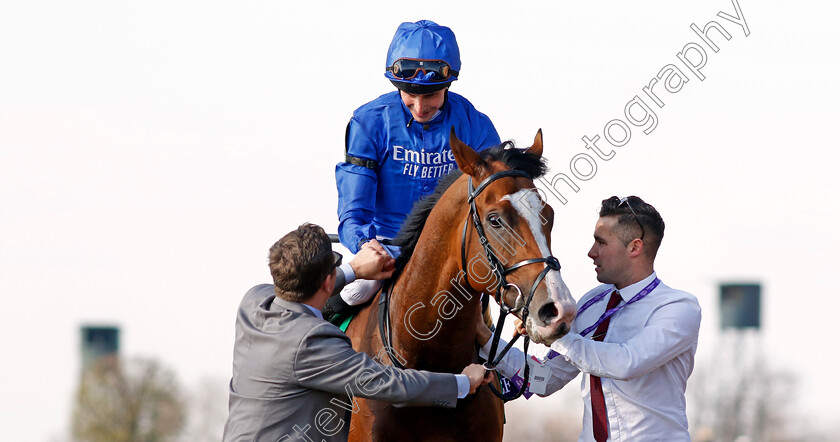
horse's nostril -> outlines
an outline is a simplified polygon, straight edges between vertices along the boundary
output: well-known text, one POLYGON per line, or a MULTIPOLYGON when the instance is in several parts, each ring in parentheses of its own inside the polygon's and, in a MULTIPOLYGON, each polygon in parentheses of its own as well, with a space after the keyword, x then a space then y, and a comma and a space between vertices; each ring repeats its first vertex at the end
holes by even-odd
POLYGON ((567 334, 570 330, 568 325, 565 322, 560 324, 557 331, 557 335, 559 336, 563 336, 567 334))
POLYGON ((553 302, 548 302, 541 307, 538 312, 538 316, 540 320, 543 324, 548 324, 552 322, 553 318, 558 317, 558 311, 553 302))

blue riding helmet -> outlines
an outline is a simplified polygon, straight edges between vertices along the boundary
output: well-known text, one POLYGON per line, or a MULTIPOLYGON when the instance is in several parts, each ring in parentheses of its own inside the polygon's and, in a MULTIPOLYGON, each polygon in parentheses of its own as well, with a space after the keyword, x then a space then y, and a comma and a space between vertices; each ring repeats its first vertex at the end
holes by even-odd
POLYGON ((415 23, 405 22, 399 26, 392 40, 387 54, 385 75, 397 88, 413 94, 426 94, 435 92, 448 86, 457 79, 461 66, 459 47, 454 34, 451 29, 429 20, 421 20, 415 23))

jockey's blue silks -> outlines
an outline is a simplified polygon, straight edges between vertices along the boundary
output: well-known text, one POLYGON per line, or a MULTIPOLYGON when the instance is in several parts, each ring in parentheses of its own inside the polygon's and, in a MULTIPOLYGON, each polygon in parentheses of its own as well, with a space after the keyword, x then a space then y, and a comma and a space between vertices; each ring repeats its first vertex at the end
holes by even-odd
MULTIPOLYGON (((338 208, 340 241, 353 253, 357 253, 362 242, 379 237, 394 238, 415 201, 434 192, 440 178, 457 168, 449 143, 449 129, 454 128, 459 138, 477 151, 500 144, 500 139, 490 119, 476 110, 468 100, 447 90, 444 94, 444 103, 434 117, 421 123, 415 120, 397 92, 387 93, 357 109, 347 127, 345 161, 337 165, 335 173, 339 195, 338 208)), ((457 79, 461 69, 460 51, 453 30, 429 20, 401 23, 394 35, 386 55, 385 76, 400 90, 412 95, 427 95, 446 88, 457 79)))
POLYGON ((375 169, 347 162, 339 163, 335 170, 338 193, 339 236, 342 244, 353 253, 358 253, 359 241, 378 237, 394 238, 415 201, 434 192, 440 178, 457 168, 449 142, 449 130, 454 127, 459 138, 477 151, 500 144, 500 139, 490 119, 475 109, 469 101, 456 93, 448 92, 448 99, 436 117, 426 123, 413 122, 410 112, 403 103, 397 90, 383 95, 355 111, 347 128, 346 143, 348 155, 375 162, 375 169))

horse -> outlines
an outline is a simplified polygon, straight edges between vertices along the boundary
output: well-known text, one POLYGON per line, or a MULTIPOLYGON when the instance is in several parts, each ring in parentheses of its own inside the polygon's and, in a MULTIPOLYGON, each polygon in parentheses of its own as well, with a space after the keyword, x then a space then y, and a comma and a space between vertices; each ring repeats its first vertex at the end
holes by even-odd
MULTIPOLYGON (((536 342, 566 334, 575 315, 575 302, 560 275, 559 265, 549 249, 554 216, 552 208, 541 200, 532 181, 547 172, 542 156, 542 131, 538 131, 533 145, 526 150, 513 148, 510 142, 478 153, 458 139, 453 128, 450 134, 450 146, 459 169, 444 177, 433 194, 415 204, 394 241, 403 251, 396 264, 400 272, 351 322, 346 332, 357 351, 365 352, 383 363, 430 371, 459 373, 466 365, 477 361, 476 328, 481 316, 481 294, 497 292, 497 302, 524 320, 530 338, 536 342)), ((420 440, 447 441, 479 440, 486 441, 501 440, 503 431, 503 401, 482 386, 476 393, 459 400, 456 408, 422 407, 399 408, 385 402, 359 399, 351 419, 349 441, 420 440)))

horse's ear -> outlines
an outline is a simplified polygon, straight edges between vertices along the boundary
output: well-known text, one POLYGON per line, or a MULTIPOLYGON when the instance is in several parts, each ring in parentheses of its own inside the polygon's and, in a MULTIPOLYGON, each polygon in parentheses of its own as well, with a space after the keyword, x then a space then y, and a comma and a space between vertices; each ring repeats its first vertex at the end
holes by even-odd
POLYGON ((460 170, 464 173, 471 176, 476 177, 480 170, 484 168, 485 164, 484 161, 477 152, 457 138, 454 127, 452 127, 450 133, 450 145, 457 164, 460 170))
POLYGON ((536 135, 534 140, 534 144, 526 150, 526 152, 534 154, 540 157, 542 156, 543 148, 542 132, 540 128, 536 135))

